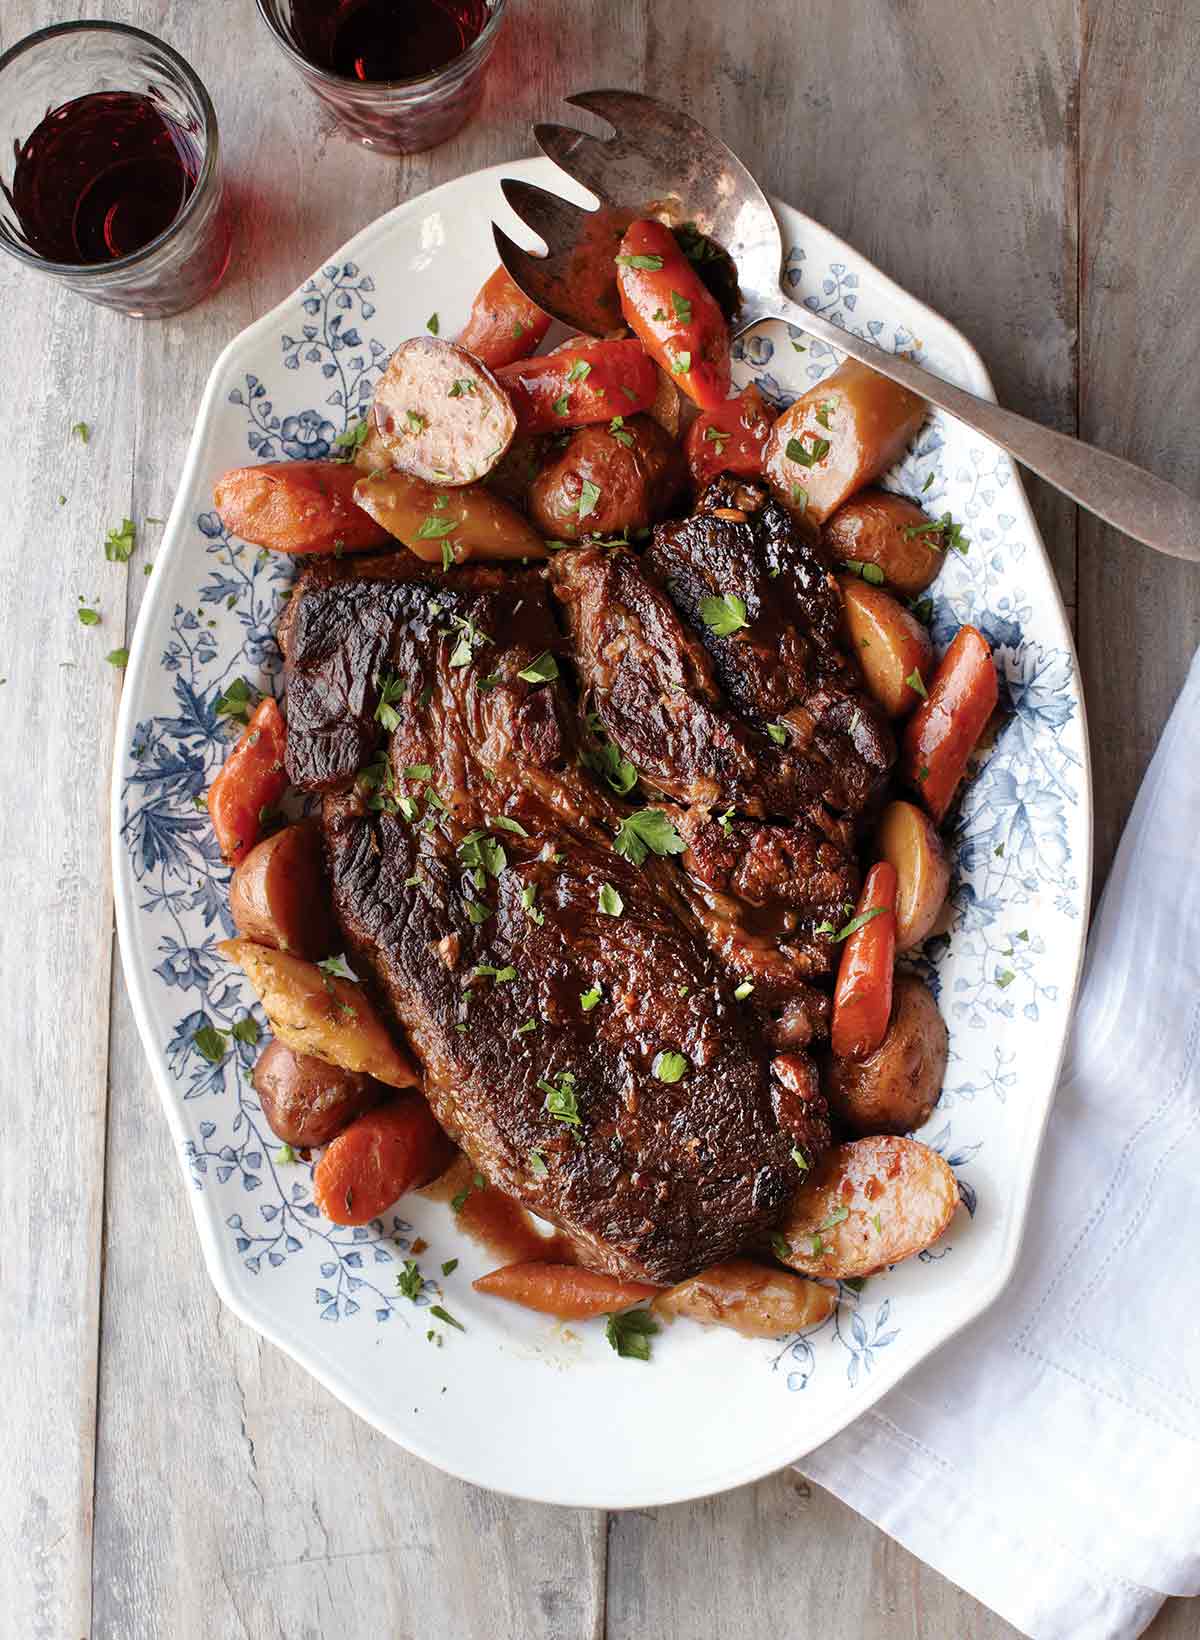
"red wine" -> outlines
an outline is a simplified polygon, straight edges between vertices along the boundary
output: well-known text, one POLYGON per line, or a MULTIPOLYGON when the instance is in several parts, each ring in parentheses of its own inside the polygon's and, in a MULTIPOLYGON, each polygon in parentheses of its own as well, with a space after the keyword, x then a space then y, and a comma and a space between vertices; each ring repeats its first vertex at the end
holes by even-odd
POLYGON ((44 258, 70 264, 98 264, 124 257, 142 248, 171 225, 194 189, 201 166, 201 153, 189 134, 146 95, 124 92, 97 92, 74 99, 49 112, 18 150, 11 188, 11 203, 31 248, 44 258))
POLYGON ((316 66, 342 76, 366 82, 410 79, 428 75, 464 53, 482 31, 491 16, 485 0, 293 0, 291 11, 292 30, 298 49, 316 66))

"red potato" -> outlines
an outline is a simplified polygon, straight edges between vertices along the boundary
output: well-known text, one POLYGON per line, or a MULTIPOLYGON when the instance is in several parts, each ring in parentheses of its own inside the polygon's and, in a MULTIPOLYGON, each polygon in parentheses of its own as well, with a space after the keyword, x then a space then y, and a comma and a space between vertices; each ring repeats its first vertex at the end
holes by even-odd
POLYGON ((717 1265, 681 1283, 656 1299, 654 1309, 662 1313, 728 1327, 747 1337, 774 1338, 824 1322, 837 1303, 836 1291, 747 1259, 734 1258, 717 1265))
POLYGON ((862 1058, 883 1042, 891 1012, 895 947, 895 920, 896 872, 887 861, 874 864, 867 876, 856 909, 856 918, 866 918, 845 940, 835 988, 831 1029, 832 1052, 842 1058, 862 1058))
POLYGON ((222 523, 231 533, 255 546, 289 554, 356 552, 386 544, 386 532, 354 504, 353 489, 359 475, 353 462, 298 460, 229 470, 218 480, 214 490, 214 505, 222 523))
POLYGON ((948 1058, 948 1032, 931 991, 915 976, 902 972, 895 976, 892 1012, 885 1037, 877 1050, 860 1060, 830 1057, 822 1081, 831 1112, 841 1124, 857 1134, 908 1133, 926 1123, 940 1097, 948 1058))
POLYGON ((550 325, 552 319, 523 293, 503 267, 499 265, 476 295, 467 324, 458 338, 458 345, 471 353, 490 369, 494 370, 527 357, 536 352, 550 325))
POLYGON ((880 820, 876 841, 877 852, 895 868, 897 880, 896 907, 896 942, 898 951, 902 952, 917 948, 930 936, 939 920, 949 890, 950 864, 942 839, 928 816, 913 804, 902 800, 895 800, 887 805, 880 820))
POLYGON ((274 807, 289 786, 285 767, 286 728, 277 703, 268 695, 260 703, 209 789, 206 803, 223 858, 236 867, 255 845, 261 835, 263 811, 274 807))
POLYGON ((831 561, 876 565, 889 587, 904 598, 915 598, 936 578, 944 561, 941 531, 916 503, 903 496, 881 489, 868 487, 843 504, 825 523, 821 539, 831 561))
POLYGON ((516 433, 516 416, 509 396, 489 369, 458 345, 432 336, 416 336, 398 345, 374 393, 373 423, 389 452, 392 466, 434 485, 457 487, 480 481, 501 459, 516 433))
POLYGON ((255 1064, 252 1080, 266 1120, 273 1133, 284 1142, 301 1149, 325 1145, 357 1117, 393 1094, 390 1088, 370 1077, 334 1066, 314 1056, 299 1054, 275 1039, 268 1044, 255 1064))
POLYGON ((412 1063, 393 1041, 389 1029, 360 984, 325 972, 314 964, 285 952, 245 939, 220 941, 216 949, 227 959, 240 965, 262 1002, 274 1035, 297 1053, 314 1056, 347 1070, 367 1074, 394 1087, 410 1087, 420 1080, 412 1063))
POLYGON ((239 933, 253 941, 313 959, 328 957, 337 939, 326 878, 319 827, 315 820, 306 820, 284 828, 255 845, 236 868, 230 887, 230 911, 239 933))
POLYGON ((539 1261, 508 1264, 476 1280, 472 1284, 475 1290, 563 1320, 579 1320, 627 1309, 662 1290, 646 1283, 626 1281, 579 1267, 539 1261))
POLYGON ((960 1199, 954 1174, 939 1153, 911 1138, 885 1135, 860 1139, 830 1149, 802 1182, 772 1244, 778 1256, 793 1269, 809 1276, 844 1280, 864 1277, 913 1256, 932 1245, 949 1225, 960 1199))
POLYGON ((443 490, 405 473, 393 472, 361 477, 353 490, 358 504, 382 525, 388 536, 401 540, 419 559, 436 564, 475 561, 546 557, 545 544, 523 516, 499 494, 484 486, 443 490))
POLYGON ((422 1097, 409 1094, 361 1115, 330 1142, 313 1171, 313 1199, 324 1216, 337 1225, 363 1225, 385 1212, 401 1195, 430 1181, 449 1164, 453 1150, 422 1097))
POLYGON ((553 432, 649 410, 656 402, 659 381, 654 363, 638 339, 600 341, 579 338, 544 356, 502 368, 496 377, 511 396, 519 429, 525 433, 553 432))
POLYGON ((684 450, 694 484, 699 491, 722 470, 757 478, 761 473, 764 449, 776 416, 756 386, 749 383, 737 397, 726 401, 718 407, 704 412, 694 420, 685 438, 684 450))
POLYGON ((719 410, 728 396, 730 385, 730 338, 725 316, 668 228, 654 219, 640 219, 627 227, 617 257, 617 279, 624 318, 652 356, 668 372, 681 391, 703 410, 719 410))
POLYGON ((606 536, 643 529, 666 516, 687 480, 678 446, 653 419, 645 415, 621 419, 621 427, 595 425, 577 430, 544 466, 529 491, 529 511, 534 524, 551 540, 575 541, 585 535, 606 536))
POLYGON ((960 627, 938 666, 925 700, 906 726, 902 744, 901 770, 935 822, 940 823, 949 807, 972 752, 998 703, 997 673, 986 638, 973 626, 960 627))
POLYGON ((848 643, 859 660, 869 692, 891 717, 905 716, 919 705, 925 694, 927 676, 932 667, 933 649, 927 629, 892 594, 849 573, 838 577, 843 596, 844 622, 848 643))
POLYGON ((764 452, 764 473, 778 499, 794 513, 818 527, 855 492, 879 477, 903 452, 927 416, 926 402, 866 367, 848 358, 834 373, 801 395, 775 422, 764 452))

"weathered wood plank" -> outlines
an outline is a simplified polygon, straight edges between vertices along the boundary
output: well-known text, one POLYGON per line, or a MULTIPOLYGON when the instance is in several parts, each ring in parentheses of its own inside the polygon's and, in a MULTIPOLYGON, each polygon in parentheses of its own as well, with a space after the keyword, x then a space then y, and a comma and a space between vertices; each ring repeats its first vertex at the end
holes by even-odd
MULTIPOLYGON (((1195 491, 1200 487, 1200 455, 1194 434, 1200 412, 1200 330, 1195 321, 1190 279, 1200 248, 1197 214, 1180 203, 1193 197, 1195 157, 1200 139, 1200 16, 1190 0, 1163 0, 1151 7, 1086 3, 1081 111, 1081 428, 1085 436, 1195 491)), ((1142 776, 1200 638, 1200 568, 1147 552, 1081 514, 1079 645, 1089 714, 1096 795, 1096 880, 1102 881, 1142 776)))

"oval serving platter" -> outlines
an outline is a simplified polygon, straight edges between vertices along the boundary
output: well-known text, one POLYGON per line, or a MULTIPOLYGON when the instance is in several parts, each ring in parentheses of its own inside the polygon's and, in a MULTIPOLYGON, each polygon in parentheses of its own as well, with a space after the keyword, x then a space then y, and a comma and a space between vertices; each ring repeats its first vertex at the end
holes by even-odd
MULTIPOLYGON (((918 962, 950 1025, 950 1061, 943 1098, 922 1135, 955 1169, 964 1206, 936 1248, 841 1295, 836 1312, 817 1330, 768 1343, 679 1322, 656 1337, 650 1364, 616 1357, 598 1323, 564 1327, 471 1291, 488 1255, 457 1231, 450 1206, 413 1194, 368 1228, 339 1229, 318 1215, 307 1165, 281 1161, 249 1082, 256 1048, 231 1034, 254 997, 214 949, 229 932, 227 880, 204 810, 204 795, 230 744, 218 700, 239 676, 267 692, 282 687, 273 627, 293 566, 229 537, 212 510, 212 483, 224 469, 250 461, 327 456, 367 402, 392 348, 438 314, 441 334, 454 336, 494 261, 492 218, 529 243, 499 194, 500 175, 519 176, 587 201, 547 160, 531 160, 477 172, 397 207, 346 244, 295 293, 229 344, 211 373, 126 673, 114 773, 113 836, 117 923, 132 1006, 177 1148, 210 1274, 225 1303, 385 1434, 442 1469, 478 1484, 546 1502, 612 1508, 666 1504, 755 1480, 828 1440, 998 1296, 1012 1271, 1075 994, 1090 886, 1091 798, 1085 722, 1073 646, 1054 579, 1012 463, 971 431, 935 413, 887 484, 960 521, 970 548, 948 562, 933 590, 932 632, 940 650, 961 621, 981 626, 996 650, 1005 723, 953 826, 957 866, 950 937, 931 942, 918 962), (459 1260, 412 1303, 395 1279, 419 1236, 425 1275, 459 1260), (437 1348, 427 1340, 426 1304, 441 1303, 463 1323, 437 1348)), ((965 338, 813 221, 780 203, 788 293, 811 308, 989 398, 986 369, 965 338)), ((735 372, 780 405, 834 368, 836 354, 779 324, 765 324, 735 347, 735 372)))

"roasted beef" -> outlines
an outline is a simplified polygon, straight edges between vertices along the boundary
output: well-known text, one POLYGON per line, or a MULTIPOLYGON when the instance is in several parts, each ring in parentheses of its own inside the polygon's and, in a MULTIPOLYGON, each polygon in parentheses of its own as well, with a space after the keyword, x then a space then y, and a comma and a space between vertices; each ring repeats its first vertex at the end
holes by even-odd
MULTIPOLYGON (((407 557, 323 566, 300 580, 280 637, 287 656, 288 770, 299 787, 326 795, 323 818, 336 909, 353 964, 401 1022, 425 1069, 425 1091, 438 1118, 491 1183, 570 1232, 587 1264, 625 1276, 672 1283, 746 1246, 776 1220, 797 1177, 793 1151, 811 1161, 829 1141, 812 1063, 797 1053, 776 1054, 705 938, 687 875, 653 854, 637 867, 611 849, 622 806, 580 763, 577 703, 556 667, 566 654, 541 573, 480 568, 432 575, 407 557)), ((686 635, 660 590, 649 601, 673 634, 668 650, 705 685, 687 685, 741 750, 749 802, 776 787, 754 774, 773 745, 723 707, 704 648, 686 635)), ((713 750, 696 742, 693 783, 713 750)))

